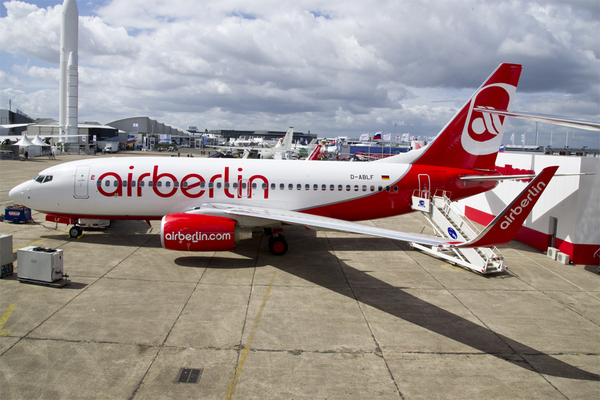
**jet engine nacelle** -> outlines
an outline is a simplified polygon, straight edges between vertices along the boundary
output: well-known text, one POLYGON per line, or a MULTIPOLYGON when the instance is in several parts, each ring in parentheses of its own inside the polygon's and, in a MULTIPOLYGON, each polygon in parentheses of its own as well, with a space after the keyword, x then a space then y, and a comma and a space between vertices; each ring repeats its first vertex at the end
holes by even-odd
POLYGON ((232 219, 214 216, 183 213, 169 214, 162 218, 161 227, 161 245, 166 249, 184 251, 230 251, 235 249, 235 243, 252 238, 252 233, 251 229, 236 226, 236 221, 232 219))

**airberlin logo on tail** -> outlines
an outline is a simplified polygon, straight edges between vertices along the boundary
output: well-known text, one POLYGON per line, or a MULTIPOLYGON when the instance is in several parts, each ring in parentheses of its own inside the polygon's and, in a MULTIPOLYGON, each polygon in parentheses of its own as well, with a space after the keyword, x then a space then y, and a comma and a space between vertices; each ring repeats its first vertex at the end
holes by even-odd
POLYGON ((532 186, 527 193, 527 197, 522 199, 517 205, 511 208, 504 218, 500 225, 501 230, 506 230, 514 222, 515 218, 523 212, 528 212, 526 210, 532 202, 535 203, 535 199, 539 194, 543 192, 544 188, 546 187, 546 183, 540 181, 536 186, 532 186))
POLYGON ((467 113, 461 139, 462 147, 469 153, 475 155, 481 155, 497 153, 504 130, 504 117, 485 112, 479 109, 497 110, 506 111, 510 104, 513 96, 516 90, 515 86, 503 83, 495 83, 482 88, 474 94, 467 106, 467 113))

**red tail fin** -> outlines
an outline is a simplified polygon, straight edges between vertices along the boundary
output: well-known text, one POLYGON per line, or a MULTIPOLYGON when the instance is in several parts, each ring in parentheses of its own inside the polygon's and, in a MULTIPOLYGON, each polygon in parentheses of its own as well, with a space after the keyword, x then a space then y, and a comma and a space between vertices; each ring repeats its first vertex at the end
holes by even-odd
POLYGON ((473 169, 494 170, 495 162, 504 132, 504 116, 494 115, 474 109, 477 108, 485 108, 506 111, 509 107, 516 90, 522 67, 516 64, 501 64, 438 135, 419 158, 412 163, 440 166, 473 169))

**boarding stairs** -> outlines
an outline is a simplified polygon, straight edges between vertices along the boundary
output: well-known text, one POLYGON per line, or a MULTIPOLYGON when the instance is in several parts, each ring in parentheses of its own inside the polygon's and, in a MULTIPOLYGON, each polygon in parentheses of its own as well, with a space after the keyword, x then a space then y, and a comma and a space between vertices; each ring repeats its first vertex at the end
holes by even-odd
MULTIPOLYGON (((436 236, 444 237, 449 239, 467 241, 472 239, 479 234, 479 230, 456 212, 451 206, 450 193, 446 191, 436 191, 435 195, 431 196, 429 191, 416 189, 412 194, 412 208, 423 213, 433 228, 436 236)), ((439 258, 447 260, 454 264, 464 267, 483 274, 502 272, 506 270, 504 263, 504 257, 496 247, 488 248, 484 247, 474 248, 445 248, 414 243, 410 243, 411 247, 418 249, 439 258)))

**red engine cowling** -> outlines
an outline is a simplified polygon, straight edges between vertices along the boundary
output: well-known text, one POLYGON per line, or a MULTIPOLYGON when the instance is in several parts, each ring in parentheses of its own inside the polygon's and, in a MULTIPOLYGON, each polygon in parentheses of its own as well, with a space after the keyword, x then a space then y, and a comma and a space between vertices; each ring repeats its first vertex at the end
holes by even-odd
POLYGON ((162 218, 161 227, 161 244, 166 249, 184 251, 229 251, 235 249, 235 243, 241 240, 251 238, 252 233, 250 229, 242 229, 236 226, 236 221, 232 219, 214 216, 183 213, 166 215, 162 218))

